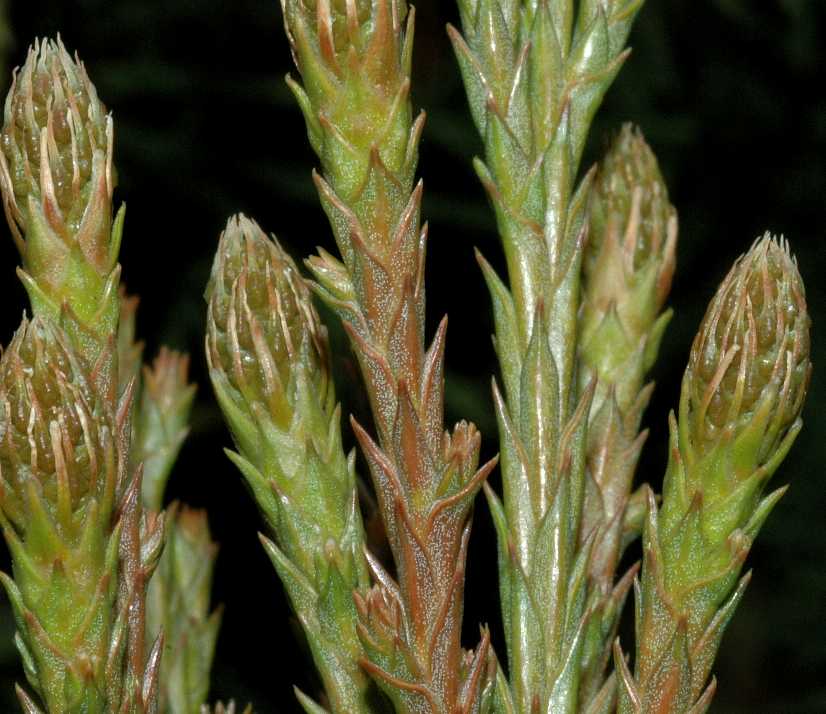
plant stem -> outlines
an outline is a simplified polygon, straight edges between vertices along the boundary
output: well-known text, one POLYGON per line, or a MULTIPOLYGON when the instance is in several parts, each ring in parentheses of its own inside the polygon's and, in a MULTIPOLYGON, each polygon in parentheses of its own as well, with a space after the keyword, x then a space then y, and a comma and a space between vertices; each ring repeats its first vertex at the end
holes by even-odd
POLYGON ((579 543, 585 487, 586 432, 593 387, 579 391, 576 378, 581 261, 588 220, 588 194, 593 172, 576 185, 579 164, 592 116, 628 53, 622 48, 641 0, 580 2, 575 18, 573 1, 522 3, 510 0, 458 0, 464 36, 448 27, 465 83, 473 119, 485 143, 485 163, 477 159, 474 165, 493 205, 508 267, 509 290, 483 258, 479 258, 493 300, 497 351, 505 394, 494 388, 502 451, 503 503, 490 488, 486 492, 498 532, 500 592, 511 676, 507 697, 518 711, 576 712, 588 702, 580 702, 579 683, 588 623, 605 597, 588 588, 588 563, 593 539, 579 543))
POLYGON ((329 218, 342 261, 323 251, 309 261, 319 295, 340 314, 359 360, 373 412, 376 440, 354 421, 354 429, 368 461, 396 565, 397 583, 375 562, 370 562, 377 586, 358 596, 362 637, 368 657, 364 664, 401 712, 435 712, 476 711, 487 669, 487 634, 473 656, 466 658, 460 644, 465 564, 473 499, 494 463, 477 470, 480 437, 474 426, 462 422, 449 434, 443 427, 443 360, 446 324, 443 320, 429 349, 425 350, 424 267, 426 232, 419 224, 422 185, 413 186, 423 115, 414 121, 409 97, 414 15, 401 1, 369 0, 344 4, 285 0, 285 23, 304 88, 289 80, 306 120, 309 138, 320 159, 324 178, 315 176, 320 198, 329 218))

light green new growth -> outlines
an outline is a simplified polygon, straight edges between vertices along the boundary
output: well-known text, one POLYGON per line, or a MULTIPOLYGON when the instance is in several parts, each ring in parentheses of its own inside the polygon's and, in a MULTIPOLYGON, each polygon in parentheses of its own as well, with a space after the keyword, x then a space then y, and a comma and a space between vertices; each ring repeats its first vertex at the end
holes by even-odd
POLYGON ((599 381, 594 399, 593 411, 600 409, 605 401, 613 397, 620 412, 625 413, 634 408, 643 390, 645 375, 655 361, 661 337, 671 317, 671 310, 662 311, 676 266, 677 219, 654 155, 639 130, 625 125, 598 167, 593 184, 589 216, 589 231, 583 263, 582 292, 582 313, 579 323, 580 386, 584 390, 594 375, 599 381))
POLYGON ((221 609, 209 612, 213 572, 218 546, 211 540, 205 511, 188 508, 175 503, 168 510, 167 542, 147 594, 147 634, 163 633, 164 643, 160 677, 160 710, 166 714, 199 714, 209 692, 209 676, 221 621, 221 609))
MULTIPOLYGON (((209 676, 221 619, 219 611, 209 614, 212 575, 218 547, 210 540, 206 512, 175 505, 168 510, 167 542, 147 594, 146 632, 148 638, 153 639, 163 632, 164 644, 160 674, 159 697, 161 711, 170 714, 198 714, 209 693, 209 676)), ((156 512, 161 509, 167 481, 182 444, 188 433, 188 422, 196 387, 188 382, 189 357, 163 347, 151 365, 143 366, 139 405, 135 412, 132 457, 142 468, 142 498, 145 509, 156 512)), ((130 359, 120 363, 134 373, 140 366, 140 347, 132 342, 135 300, 123 300, 121 314, 129 319, 120 326, 127 334, 119 334, 119 347, 130 359)))
MULTIPOLYGON (((0 361, 0 521, 12 555, 14 579, 1 576, 17 619, 17 642, 29 682, 50 713, 152 712, 161 642, 157 641, 145 664, 141 647, 135 644, 130 619, 139 613, 144 578, 151 572, 163 544, 162 521, 150 520, 139 524, 138 480, 129 478, 122 444, 128 444, 127 425, 92 381, 65 335, 42 317, 23 323, 0 361), (124 533, 131 538, 141 529, 138 560, 125 548, 124 533)), ((24 711, 34 713, 42 710, 19 689, 24 711)))
POLYGON ((4 452, 2 458, 4 535, 11 549, 15 580, 4 578, 18 621, 18 640, 26 674, 41 703, 18 690, 25 712, 149 714, 156 711, 161 639, 147 652, 144 627, 145 589, 163 546, 163 517, 142 511, 139 471, 130 462, 133 389, 119 379, 117 333, 120 306, 118 253, 123 214, 112 224, 112 123, 78 59, 71 59, 60 41, 45 40, 31 49, 13 84, 6 105, 0 157, 0 179, 6 216, 24 262, 18 273, 29 294, 35 319, 22 325, 3 360, 4 394, 0 424, 4 452))
POLYGON ((110 342, 117 329, 119 313, 118 293, 120 270, 118 259, 123 222, 123 209, 112 223, 112 195, 116 178, 112 162, 113 124, 78 58, 72 59, 59 39, 35 44, 14 80, 6 102, 0 159, 0 179, 6 216, 24 263, 18 273, 27 290, 35 315, 45 315, 64 328, 107 389, 116 388, 117 354, 110 342))
MULTIPOLYGON (((219 612, 209 613, 210 596, 217 545, 210 540, 206 512, 175 504, 169 509, 166 527, 167 542, 149 586, 146 605, 146 635, 151 641, 163 632, 164 645, 160 671, 159 694, 160 710, 166 714, 199 714, 209 692, 210 672, 221 618, 219 612)), ((135 319, 138 299, 121 291, 120 323, 117 337, 120 393, 130 388, 139 395, 133 411, 133 442, 130 461, 142 470, 142 500, 144 508, 153 513, 161 510, 168 478, 189 431, 188 424, 196 387, 188 381, 189 357, 163 346, 151 365, 142 366, 143 344, 135 341, 135 319)))
POLYGON ((189 357, 163 346, 151 366, 143 366, 140 405, 135 414, 134 435, 135 443, 133 451, 135 461, 143 466, 142 495, 145 507, 154 511, 160 511, 167 481, 188 432, 189 417, 196 390, 195 385, 188 383, 189 357))
MULTIPOLYGON (((304 630, 323 683, 331 712, 370 712, 370 682, 359 663, 364 654, 356 631, 357 617, 352 592, 368 586, 362 522, 357 497, 354 455, 345 456, 341 443, 340 416, 331 379, 326 331, 313 308, 309 291, 290 257, 253 222, 242 216, 232 218, 221 237, 208 289, 208 328, 206 350, 212 384, 240 453, 227 452, 245 478, 276 540, 261 539, 285 587, 304 630)), ((324 711, 300 692, 298 697, 308 712, 324 711)))
MULTIPOLYGON (((614 585, 618 562, 627 543, 641 531, 642 519, 637 520, 629 506, 646 498, 642 490, 631 496, 635 467, 648 432, 639 432, 641 418, 654 387, 643 383, 655 360, 661 338, 672 312, 662 311, 675 267, 677 220, 654 156, 639 131, 626 124, 599 165, 593 183, 589 214, 589 233, 583 261, 582 298, 578 328, 578 374, 582 393, 594 379, 596 386, 588 424, 586 486, 579 542, 593 541, 589 567, 590 587, 607 597, 592 621, 583 659, 582 699, 599 702, 598 691, 602 685, 622 607, 636 568, 632 568, 614 585)), ((604 708, 614 699, 613 683, 602 692, 604 708)))
POLYGON ((667 712, 705 712, 716 688, 708 679, 722 634, 746 588, 750 575, 740 576, 743 563, 762 524, 785 490, 781 488, 763 497, 764 486, 785 457, 802 426, 800 415, 810 378, 809 321, 802 281, 784 240, 765 236, 737 261, 711 303, 696 338, 683 381, 678 419, 672 413, 670 460, 665 477, 662 508, 658 509, 651 493, 643 541, 644 557, 641 585, 636 589, 636 663, 633 677, 617 645, 615 659, 622 674, 619 714, 667 712))

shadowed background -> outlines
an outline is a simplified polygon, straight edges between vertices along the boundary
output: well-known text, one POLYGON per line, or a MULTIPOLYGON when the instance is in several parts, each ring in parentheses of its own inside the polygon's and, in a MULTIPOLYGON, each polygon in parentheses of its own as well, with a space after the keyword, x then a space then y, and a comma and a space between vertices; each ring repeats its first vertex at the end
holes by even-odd
MULTIPOLYGON (((303 121, 282 79, 292 66, 276 0, 0 0, 0 62, 3 88, 32 38, 61 32, 69 50, 78 50, 103 100, 115 114, 118 199, 129 204, 121 260, 128 289, 142 297, 137 326, 151 357, 162 342, 193 353, 193 374, 200 387, 190 435, 168 487, 169 496, 209 510, 213 536, 221 543, 213 597, 226 608, 214 671, 213 697, 253 702, 259 714, 296 711, 291 684, 312 692, 315 685, 290 622, 280 584, 255 535, 259 517, 235 470, 219 451, 231 442, 211 396, 202 351, 204 312, 203 293, 219 232, 231 212, 246 211, 298 258, 332 241, 309 176, 317 162, 306 142, 303 121)), ((826 202, 826 3, 807 0, 648 0, 629 39, 634 51, 598 114, 585 165, 597 158, 611 132, 628 119, 640 125, 658 157, 681 219, 678 267, 671 303, 676 310, 653 375, 659 384, 645 420, 651 431, 639 475, 659 488, 666 456, 666 414, 675 403, 690 342, 712 293, 734 259, 765 229, 786 234, 798 256, 813 317, 814 378, 804 418, 808 423, 776 481, 793 485, 768 521, 749 559, 756 575, 725 637, 715 670, 721 683, 712 713, 816 714, 826 711, 826 500, 824 489, 826 379, 823 366, 826 307, 826 241, 822 224, 826 202)), ((471 250, 476 246, 499 268, 502 264, 493 218, 469 162, 480 150, 443 24, 456 19, 453 2, 422 0, 418 2, 413 102, 428 112, 419 170, 425 181, 424 217, 429 220, 428 315, 431 329, 443 312, 449 312, 447 418, 473 418, 485 436, 483 458, 497 450, 488 379, 495 369, 488 298, 471 250)), ((468 642, 475 642, 478 622, 490 622, 501 653, 493 532, 485 503, 479 500, 470 554, 465 627, 468 642)), ((13 270, 18 260, 11 238, 0 239, 0 344, 8 342, 26 302, 13 270)), ((5 596, 0 601, 0 712, 15 711, 12 684, 24 678, 12 643, 13 625, 5 596)), ((345 411, 363 415, 366 408, 351 356, 337 326, 328 319, 336 343, 338 387, 345 411)), ((629 647, 634 636, 626 629, 622 641, 629 647)))

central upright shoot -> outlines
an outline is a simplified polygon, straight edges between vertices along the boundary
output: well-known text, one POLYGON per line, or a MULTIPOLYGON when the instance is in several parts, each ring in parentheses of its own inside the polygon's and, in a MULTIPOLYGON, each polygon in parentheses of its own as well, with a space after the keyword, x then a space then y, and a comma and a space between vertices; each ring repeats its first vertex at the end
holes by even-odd
POLYGON ((366 667, 401 711, 453 712, 474 710, 487 668, 487 638, 470 657, 461 650, 460 640, 465 564, 470 527, 470 507, 493 462, 477 470, 480 437, 474 426, 464 423, 445 433, 443 422, 443 362, 446 322, 442 321, 428 350, 425 346, 425 301, 424 270, 427 229, 420 226, 421 183, 414 185, 418 144, 425 118, 421 113, 414 121, 410 100, 410 74, 415 13, 402 2, 385 0, 339 3, 288 0, 285 4, 286 29, 304 86, 289 81, 305 117, 310 141, 321 162, 322 176, 314 176, 320 197, 331 224, 341 259, 323 251, 309 261, 318 294, 340 315, 359 360, 374 416, 375 438, 354 422, 354 429, 369 463, 395 562, 397 583, 375 561, 370 561, 377 585, 357 598, 366 667))

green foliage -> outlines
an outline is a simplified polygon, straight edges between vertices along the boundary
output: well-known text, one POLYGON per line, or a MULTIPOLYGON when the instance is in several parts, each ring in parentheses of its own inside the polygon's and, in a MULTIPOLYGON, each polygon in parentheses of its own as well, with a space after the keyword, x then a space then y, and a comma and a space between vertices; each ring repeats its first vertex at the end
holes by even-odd
POLYGON ((27 291, 35 314, 48 315, 51 320, 63 326, 108 389, 115 389, 116 353, 106 347, 109 337, 116 332, 119 310, 118 290, 120 274, 118 259, 124 218, 123 209, 112 222, 112 195, 116 178, 112 162, 113 124, 78 58, 72 59, 59 39, 36 43, 13 82, 5 110, 2 149, 0 153, 0 179, 6 216, 24 263, 19 275, 27 291))
MULTIPOLYGON (((597 71, 579 86, 568 63, 583 36, 579 65, 619 62, 636 3, 536 3, 498 3, 459 2, 469 59, 453 32, 471 100, 470 120, 455 108, 457 75, 447 67, 446 42, 419 43, 414 65, 401 73, 394 61, 370 62, 371 3, 353 2, 357 22, 348 24, 344 2, 287 3, 293 26, 305 25, 296 56, 304 86, 292 83, 325 178, 316 180, 333 221, 341 260, 321 250, 317 288, 365 338, 352 340, 357 359, 378 345, 392 373, 397 355, 372 312, 376 294, 404 305, 404 273, 382 254, 383 235, 395 231, 413 188, 416 158, 399 127, 413 127, 407 80, 415 74, 414 96, 430 113, 425 139, 426 211, 437 235, 453 234, 430 251, 431 304, 451 304, 453 344, 445 403, 446 414, 471 414, 493 430, 484 380, 491 367, 482 339, 486 324, 478 281, 461 273, 472 240, 491 261, 479 260, 494 303, 502 385, 496 408, 502 438, 504 500, 488 492, 498 536, 505 637, 494 622, 492 641, 503 660, 515 628, 507 613, 522 615, 523 631, 559 659, 559 644, 580 661, 579 671, 533 658, 534 687, 547 702, 591 713, 616 709, 609 649, 637 568, 617 574, 619 555, 643 532, 644 570, 637 593, 640 612, 664 611, 659 619, 642 614, 643 639, 668 645, 638 652, 633 664, 616 651, 623 711, 705 709, 714 690, 706 681, 719 640, 746 588, 737 578, 754 534, 777 497, 761 493, 771 468, 795 436, 809 362, 799 359, 784 402, 759 375, 749 382, 732 443, 718 437, 737 397, 730 380, 710 403, 708 428, 693 407, 675 423, 671 448, 660 425, 704 298, 742 243, 724 237, 753 233, 785 212, 790 235, 810 236, 818 215, 820 108, 799 86, 820 86, 816 40, 821 10, 801 2, 747 9, 738 1, 650 5, 631 39, 636 53, 597 120, 595 135, 631 116, 645 127, 682 214, 674 322, 660 343, 671 310, 664 310, 673 265, 672 212, 654 155, 631 147, 627 164, 610 152, 593 176, 578 166, 595 156, 596 142, 586 140, 588 123, 612 78, 597 71), (459 160, 476 149, 471 120, 485 140, 484 165, 476 163, 495 209, 506 260, 497 260, 490 224, 459 160), (521 531, 531 570, 518 567, 507 472, 524 477, 521 531), (648 477, 672 449, 662 505, 647 486, 630 492, 636 469, 648 477), (714 562, 708 596, 685 595, 714 562), (541 147, 563 127, 569 138, 555 156, 541 147), (641 417, 650 399, 654 417, 647 451, 641 417), (486 55, 476 27, 500 49, 486 55), (702 44, 678 27, 704 28, 702 44), (319 30, 318 8, 333 20, 319 30), (534 34, 541 18, 554 33, 534 34), (552 116, 577 116, 570 127, 552 116), (603 25, 586 21, 602 9, 603 25), (378 195, 390 211, 374 211, 378 195), (544 607, 555 596, 565 607, 544 607)), ((168 5, 159 19, 151 3, 90 4, 85 12, 38 0, 37 30, 57 22, 88 54, 118 114, 122 185, 131 197, 132 266, 152 263, 147 315, 178 342, 195 343, 201 312, 194 299, 205 276, 210 242, 186 237, 210 235, 222 214, 251 206, 285 238, 323 235, 306 174, 296 125, 277 80, 271 38, 277 10, 264 3, 168 5), (176 211, 144 211, 161 198, 176 211), (211 53, 186 48, 211 37, 211 53), (96 36, 118 39, 94 51, 96 36)), ((823 655, 810 626, 811 607, 798 602, 822 592, 817 562, 821 539, 804 525, 817 515, 816 479, 801 479, 775 510, 756 553, 757 576, 721 652, 719 711, 820 711, 819 690, 805 679, 823 655), (780 654, 791 664, 784 673, 767 669, 780 654)), ((248 515, 213 457, 219 422, 204 400, 195 412, 196 449, 183 455, 192 468, 171 480, 173 495, 191 489, 234 554, 222 564, 222 597, 234 598, 237 615, 218 656, 217 693, 248 692, 265 711, 290 709, 284 680, 301 676, 296 655, 273 676, 249 646, 249 632, 278 643, 284 637, 253 604, 275 597, 260 563, 242 554, 248 515)), ((391 683, 373 670, 401 711, 429 706, 417 695, 399 696, 399 685, 425 679, 414 637, 400 644, 398 624, 409 607, 376 560, 371 569, 382 585, 369 591, 365 565, 356 609, 340 587, 339 613, 365 625, 357 650, 399 679, 391 683)), ((143 486, 147 502, 160 507, 171 464, 186 429, 186 418, 163 419, 164 387, 156 401, 136 389, 130 468, 145 460, 157 477, 143 486)), ((373 441, 367 407, 398 396, 395 374, 378 390, 360 388, 339 322, 329 322, 338 395, 365 426, 361 440, 379 467, 405 474, 405 459, 376 418, 373 441)), ((57 315, 69 342, 106 358, 92 320, 79 321, 73 301, 86 277, 81 262, 35 306, 42 317, 57 315)), ((508 681, 490 648, 486 661, 462 654, 457 681, 481 682, 476 703, 482 711, 519 711, 511 651, 508 681)), ((302 626, 319 610, 315 585, 298 582, 294 561, 313 573, 324 569, 279 543, 267 550, 287 585, 302 626)), ((474 538, 465 620, 489 618, 493 568, 480 553, 491 547, 474 538)), ((119 331, 117 396, 142 372, 133 328, 119 331)), ((809 428, 791 459, 816 472, 823 450, 809 428)), ((420 33, 434 38, 447 9, 417 3, 420 33)), ((803 275, 818 275, 816 241, 797 243, 803 275)), ((257 467, 248 482, 273 513, 271 479, 257 467)), ((695 369, 689 404, 701 403, 714 377, 695 369)), ((321 695, 318 704, 299 692, 297 706, 314 713, 338 706, 321 695)), ((371 546, 382 552, 374 518, 365 510, 371 546)), ((810 279, 809 303, 815 315, 823 290, 810 279)), ((308 529, 300 508, 290 515, 301 537, 308 529)), ((308 499, 333 524, 340 492, 329 510, 308 499)), ((204 583, 192 600, 208 616, 204 583)), ((251 443, 267 446, 254 425, 246 430, 251 443)), ((800 348, 786 340, 774 357, 800 348)), ((418 197, 410 235, 418 238, 418 197)), ((312 695, 314 683, 302 678, 299 686, 312 695)), ((421 396, 411 389, 412 415, 421 396)), ((387 705, 370 698, 366 711, 387 705)), ((97 391, 102 380, 83 373, 97 391)), ((14 34, 34 35, 24 23, 14 34)))
MULTIPOLYGON (((326 333, 312 305, 309 291, 291 258, 251 220, 242 216, 231 218, 220 240, 206 297, 208 301, 207 355, 213 387, 239 451, 227 453, 246 480, 276 542, 262 536, 262 542, 287 591, 304 630, 333 712, 368 712, 369 682, 359 663, 364 654, 356 631, 357 615, 352 593, 368 583, 361 516, 358 505, 354 455, 346 456, 341 445, 340 415, 330 374, 326 333)), ((309 712, 320 708, 302 695, 309 712)))
POLYGON ((786 242, 765 236, 737 261, 713 298, 696 338, 683 381, 678 420, 672 413, 670 456, 660 511, 649 492, 641 587, 637 591, 637 656, 633 680, 617 647, 618 666, 623 671, 619 711, 705 711, 713 695, 716 683, 706 684, 723 633, 750 579, 750 572, 738 580, 746 556, 766 518, 786 489, 781 488, 762 498, 763 487, 786 456, 802 425, 800 414, 810 378, 809 319, 802 282, 786 242))
POLYGON ((210 684, 210 671, 221 621, 221 609, 209 612, 211 590, 217 547, 211 540, 205 511, 190 509, 175 502, 168 510, 168 533, 164 551, 150 585, 147 597, 147 631, 152 637, 162 632, 164 640, 160 679, 160 710, 172 714, 200 714, 201 708, 207 700, 210 684))

